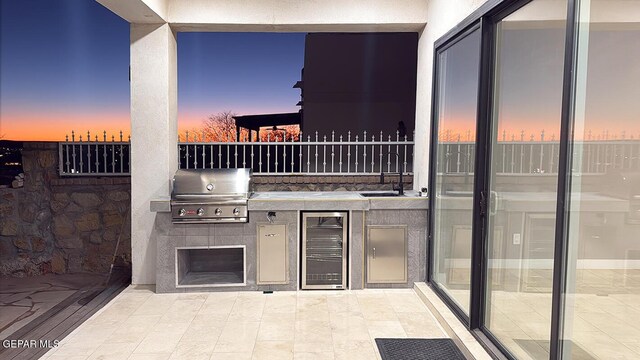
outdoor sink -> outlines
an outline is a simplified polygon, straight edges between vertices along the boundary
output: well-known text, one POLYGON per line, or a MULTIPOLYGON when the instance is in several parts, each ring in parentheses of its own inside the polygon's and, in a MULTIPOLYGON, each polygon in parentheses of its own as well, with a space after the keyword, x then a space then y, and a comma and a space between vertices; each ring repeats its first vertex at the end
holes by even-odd
POLYGON ((394 192, 364 192, 359 194, 362 196, 365 197, 395 197, 400 196, 398 193, 394 192))

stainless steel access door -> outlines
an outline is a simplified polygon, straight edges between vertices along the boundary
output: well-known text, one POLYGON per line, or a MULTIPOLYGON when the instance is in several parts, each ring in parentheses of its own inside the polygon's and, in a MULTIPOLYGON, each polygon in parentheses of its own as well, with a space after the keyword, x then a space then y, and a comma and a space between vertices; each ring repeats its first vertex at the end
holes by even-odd
POLYGON ((347 276, 347 247, 348 243, 347 226, 348 217, 346 212, 309 212, 303 213, 302 256, 302 289, 345 289, 347 276))

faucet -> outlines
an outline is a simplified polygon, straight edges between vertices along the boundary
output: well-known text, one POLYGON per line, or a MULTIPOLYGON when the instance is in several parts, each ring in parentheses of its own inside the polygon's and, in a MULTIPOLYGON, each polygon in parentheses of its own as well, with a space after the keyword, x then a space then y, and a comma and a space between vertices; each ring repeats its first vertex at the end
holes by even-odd
MULTIPOLYGON (((404 172, 400 171, 398 172, 399 176, 399 185, 396 187, 394 183, 392 181, 392 190, 397 191, 399 196, 404 195, 403 173, 404 172)), ((380 184, 384 184, 384 177, 385 173, 381 168, 380 179, 380 184)), ((400 157, 398 153, 389 153, 386 155, 395 155, 399 161, 400 157)), ((397 174, 395 173, 386 173, 389 174, 397 174)))

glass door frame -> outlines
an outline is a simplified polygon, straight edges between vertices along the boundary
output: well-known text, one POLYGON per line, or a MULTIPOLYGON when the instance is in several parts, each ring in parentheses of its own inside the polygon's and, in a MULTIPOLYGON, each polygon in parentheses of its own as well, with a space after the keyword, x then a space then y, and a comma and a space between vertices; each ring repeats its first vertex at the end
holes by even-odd
MULTIPOLYGON (((427 281, 432 290, 438 295, 490 354, 497 358, 516 359, 484 325, 486 280, 488 261, 488 219, 486 215, 491 206, 489 194, 489 166, 492 142, 491 133, 493 102, 494 57, 496 48, 495 33, 497 23, 533 0, 489 0, 434 43, 432 81, 430 152, 429 157, 429 181, 432 191, 429 195, 427 281), (477 29, 481 31, 480 66, 476 131, 476 155, 475 159, 472 233, 470 305, 469 316, 442 290, 434 282, 434 257, 433 240, 435 199, 432 195, 437 174, 438 114, 438 84, 439 54, 477 29)), ((575 96, 575 76, 577 45, 577 23, 580 0, 567 0, 567 9, 562 88, 562 105, 560 123, 559 152, 552 290, 552 306, 550 336, 550 359, 561 359, 563 350, 563 334, 564 305, 566 290, 567 248, 571 185, 573 117, 573 100, 575 96)))
MULTIPOLYGON (((435 197, 430 195, 435 194, 434 190, 437 176, 437 158, 438 130, 439 126, 438 122, 439 114, 437 106, 439 102, 439 84, 437 80, 440 69, 438 58, 439 60, 441 54, 468 36, 479 30, 481 33, 481 44, 482 42, 482 21, 480 19, 464 26, 457 32, 455 36, 444 41, 434 49, 434 62, 432 80, 432 102, 430 152, 429 164, 431 164, 429 172, 429 184, 431 184, 431 190, 428 201, 429 203, 429 209, 435 209, 436 204, 435 197)), ((435 262, 431 254, 435 254, 434 248, 433 233, 435 229, 435 215, 432 216, 433 212, 429 210, 428 226, 429 230, 428 237, 428 244, 427 279, 428 283, 433 285, 433 274, 435 270, 434 266, 435 262)), ((457 317, 466 325, 470 325, 470 318, 458 304, 450 299, 448 295, 439 286, 431 286, 435 293, 446 301, 448 305, 457 317)), ((472 211, 473 215, 472 224, 472 240, 475 236, 476 222, 476 209, 475 198, 477 178, 477 170, 478 150, 476 150, 476 157, 474 160, 474 202, 472 211)), ((475 283, 473 276, 473 261, 475 252, 473 248, 475 242, 472 241, 471 260, 471 289, 470 293, 473 293, 473 287, 475 283)), ((478 149, 478 135, 481 130, 476 127, 476 149, 478 149)), ((470 301, 469 315, 474 306, 470 301)), ((482 43, 479 50, 482 52, 482 43)), ((478 83, 481 83, 480 78, 478 78, 478 83)), ((479 73, 481 76, 482 72, 480 69, 479 73)), ((473 301, 473 296, 471 296, 471 301, 473 301)))

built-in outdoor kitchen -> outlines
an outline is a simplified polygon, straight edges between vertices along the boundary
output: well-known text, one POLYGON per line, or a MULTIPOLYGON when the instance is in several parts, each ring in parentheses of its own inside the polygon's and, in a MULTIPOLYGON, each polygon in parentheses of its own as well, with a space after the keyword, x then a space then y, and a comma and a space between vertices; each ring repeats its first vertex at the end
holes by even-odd
POLYGON ((328 191, 324 192, 290 191, 253 192, 252 173, 247 169, 214 169, 210 170, 178 170, 172 182, 172 198, 151 201, 151 210, 156 213, 154 232, 157 244, 156 289, 158 293, 201 291, 272 291, 320 289, 407 288, 426 277, 427 198, 414 191, 401 191, 398 186, 395 191, 328 191))

